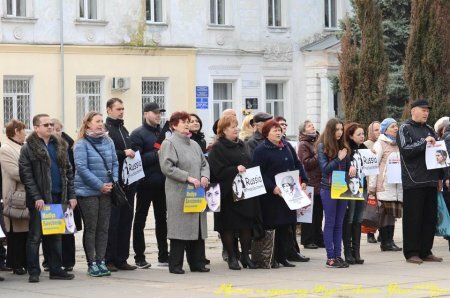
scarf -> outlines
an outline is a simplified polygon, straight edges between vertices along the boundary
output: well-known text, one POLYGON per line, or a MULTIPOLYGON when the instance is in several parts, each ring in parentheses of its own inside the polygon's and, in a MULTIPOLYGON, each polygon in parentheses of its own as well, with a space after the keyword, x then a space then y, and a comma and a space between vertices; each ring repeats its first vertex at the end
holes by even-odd
POLYGON ((99 132, 95 132, 93 131, 88 129, 86 132, 86 136, 94 138, 101 138, 107 136, 107 131, 105 129, 101 129, 103 130, 99 132))

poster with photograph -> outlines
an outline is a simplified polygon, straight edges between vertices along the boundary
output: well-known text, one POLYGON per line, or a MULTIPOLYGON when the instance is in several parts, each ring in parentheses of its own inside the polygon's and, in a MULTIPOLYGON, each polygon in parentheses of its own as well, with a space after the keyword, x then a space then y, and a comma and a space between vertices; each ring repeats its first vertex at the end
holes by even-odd
POLYGON ((208 212, 220 212, 221 201, 221 197, 220 184, 216 183, 212 184, 208 184, 210 185, 205 189, 205 196, 207 204, 206 209, 203 211, 208 212))
POLYGON ((445 143, 445 141, 437 141, 434 145, 428 144, 426 148, 425 157, 425 158, 427 169, 436 169, 448 167, 450 166, 450 161, 445 143))
POLYGON ((186 188, 185 198, 183 208, 183 212, 188 213, 197 213, 202 212, 206 209, 207 203, 205 197, 205 189, 202 187, 195 188, 194 185, 189 183, 186 188))
POLYGON ((377 175, 379 174, 379 170, 378 161, 376 155, 369 149, 359 149, 358 151, 360 154, 362 158, 363 165, 362 169, 362 173, 366 176, 372 176, 377 175))
POLYGON ((233 197, 234 201, 238 201, 240 200, 252 198, 266 193, 259 165, 258 167, 249 168, 243 173, 238 173, 235 178, 232 185, 233 197))
POLYGON ((281 195, 290 209, 295 210, 302 208, 311 204, 309 198, 302 192, 299 177, 299 170, 280 173, 275 176, 275 180, 276 184, 281 190, 281 195))
POLYGON ((127 157, 124 162, 123 164, 122 175, 123 180, 125 184, 130 185, 135 182, 145 177, 144 169, 143 168, 141 156, 139 151, 136 151, 135 154, 134 158, 127 157))
POLYGON ((305 191, 306 196, 308 197, 310 201, 310 205, 307 206, 299 209, 297 209, 297 222, 300 223, 312 223, 313 210, 314 206, 314 187, 308 186, 307 187, 305 191))
POLYGON ((40 212, 41 216, 42 234, 45 235, 68 234, 72 234, 76 232, 76 228, 74 218, 73 210, 69 207, 64 213, 61 204, 46 204, 40 212))
POLYGON ((364 200, 363 193, 363 179, 357 176, 350 178, 345 171, 333 171, 332 176, 331 199, 358 200, 364 200))

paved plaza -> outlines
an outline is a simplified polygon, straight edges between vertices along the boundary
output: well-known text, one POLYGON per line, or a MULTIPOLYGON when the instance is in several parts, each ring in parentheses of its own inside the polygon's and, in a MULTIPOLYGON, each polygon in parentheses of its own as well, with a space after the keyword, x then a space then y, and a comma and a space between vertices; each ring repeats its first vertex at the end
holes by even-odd
MULTIPOLYGON (((40 284, 31 284, 27 282, 28 276, 16 276, 6 272, 0 273, 6 280, 0 283, 0 297, 29 298, 52 297, 98 297, 102 298, 121 297, 259 297, 450 297, 450 255, 447 241, 439 237, 435 237, 434 254, 444 258, 444 263, 427 263, 416 265, 406 263, 401 252, 381 252, 378 244, 367 244, 365 234, 362 241, 362 255, 365 260, 364 265, 354 265, 347 269, 330 269, 325 267, 325 249, 307 250, 303 248, 302 253, 311 258, 309 263, 297 263, 295 268, 266 269, 233 271, 228 269, 227 264, 222 261, 220 240, 212 229, 213 221, 210 213, 208 218, 209 228, 209 237, 206 242, 207 248, 206 255, 211 261, 211 273, 190 273, 185 262, 186 275, 169 274, 167 267, 158 267, 157 262, 156 241, 154 235, 153 214, 151 210, 146 231, 147 251, 147 260, 153 264, 150 269, 139 269, 131 272, 121 271, 113 274, 109 277, 94 278, 86 275, 87 267, 82 246, 82 233, 77 233, 77 263, 74 270, 76 277, 71 281, 49 281, 47 272, 42 272, 40 284)), ((402 247, 400 222, 396 227, 395 236, 396 243, 402 247)), ((128 261, 134 263, 133 254, 128 261)))

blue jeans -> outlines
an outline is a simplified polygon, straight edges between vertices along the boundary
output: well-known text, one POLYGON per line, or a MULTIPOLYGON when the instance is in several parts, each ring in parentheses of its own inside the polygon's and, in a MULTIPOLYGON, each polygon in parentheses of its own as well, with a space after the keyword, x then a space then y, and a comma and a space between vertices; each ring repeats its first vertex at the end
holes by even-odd
POLYGON ((39 261, 39 248, 41 240, 42 239, 43 246, 48 253, 48 257, 47 261, 50 269, 50 275, 57 275, 61 273, 62 259, 62 252, 61 235, 55 235, 43 236, 42 233, 41 219, 40 212, 33 208, 29 210, 30 215, 28 236, 26 245, 27 263, 28 271, 30 275, 40 275, 41 271, 39 261))
POLYGON ((335 199, 331 199, 331 194, 330 190, 321 189, 320 191, 325 217, 325 222, 323 236, 328 259, 332 258, 341 257, 342 228, 345 214, 347 208, 348 202, 347 200, 335 199))

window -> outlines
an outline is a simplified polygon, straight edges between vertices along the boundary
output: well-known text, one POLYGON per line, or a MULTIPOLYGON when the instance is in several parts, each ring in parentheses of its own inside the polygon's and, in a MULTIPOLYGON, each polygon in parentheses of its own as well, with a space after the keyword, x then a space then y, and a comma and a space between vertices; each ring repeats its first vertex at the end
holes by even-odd
POLYGON ((281 1, 283 0, 268 0, 268 26, 273 27, 277 27, 282 26, 282 8, 281 1))
POLYGON ((160 23, 164 22, 163 15, 163 5, 162 0, 146 0, 146 21, 156 23, 160 23))
POLYGON ((4 118, 4 124, 6 125, 9 121, 13 119, 17 119, 21 121, 25 124, 27 129, 30 129, 30 98, 31 94, 30 87, 31 80, 26 78, 16 79, 12 79, 5 78, 3 82, 4 118))
POLYGON ((221 25, 225 25, 226 23, 226 19, 225 15, 226 9, 225 4, 225 0, 210 0, 210 23, 212 24, 221 25))
POLYGON ((76 84, 76 95, 77 117, 77 127, 80 127, 85 114, 91 111, 101 112, 101 79, 77 79, 76 84))
POLYGON ((79 0, 79 15, 80 19, 94 20, 98 19, 98 13, 97 0, 79 0))
POLYGON ((336 28, 337 26, 337 14, 336 1, 338 0, 324 0, 325 2, 325 27, 328 28, 336 28))
POLYGON ((284 115, 284 84, 282 83, 266 83, 266 112, 275 116, 282 115, 284 115))
POLYGON ((213 86, 213 105, 214 121, 215 121, 220 118, 220 116, 224 110, 233 108, 232 107, 233 98, 232 89, 232 83, 214 83, 213 86))
POLYGON ((22 17, 26 17, 26 7, 27 5, 26 0, 7 0, 6 2, 6 6, 7 16, 22 17))
MULTIPOLYGON (((166 102, 165 85, 165 81, 161 80, 148 80, 144 79, 142 82, 142 111, 145 104, 152 102, 156 102, 161 109, 166 109, 166 102)), ((167 119, 165 116, 168 113, 162 115, 161 120, 161 124, 164 124, 167 119)))

